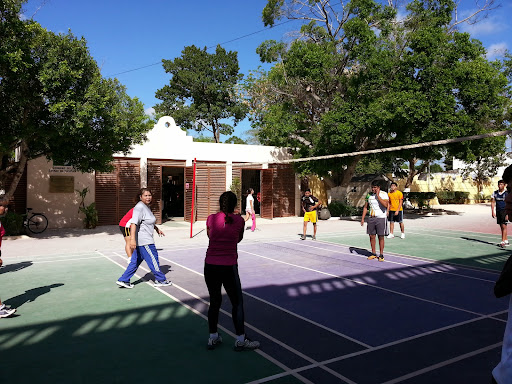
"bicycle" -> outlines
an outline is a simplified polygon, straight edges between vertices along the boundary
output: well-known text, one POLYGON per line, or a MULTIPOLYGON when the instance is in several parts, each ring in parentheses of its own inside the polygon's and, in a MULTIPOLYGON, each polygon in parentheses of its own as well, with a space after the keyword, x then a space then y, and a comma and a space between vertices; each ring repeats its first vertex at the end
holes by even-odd
POLYGON ((24 219, 23 224, 29 231, 35 234, 39 234, 43 232, 47 229, 48 225, 48 219, 42 213, 38 213, 32 212, 32 208, 26 208, 26 214, 24 219), (31 216, 28 215, 31 214, 31 216))

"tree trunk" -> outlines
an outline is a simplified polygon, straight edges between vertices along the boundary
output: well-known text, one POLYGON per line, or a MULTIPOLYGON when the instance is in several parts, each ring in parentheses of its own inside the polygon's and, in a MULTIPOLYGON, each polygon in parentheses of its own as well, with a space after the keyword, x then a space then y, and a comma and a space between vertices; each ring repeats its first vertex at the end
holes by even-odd
POLYGON ((417 174, 417 172, 415 168, 416 159, 412 158, 410 159, 409 160, 409 170, 405 185, 404 184, 404 189, 407 188, 409 188, 412 184, 414 178, 417 174))
MULTIPOLYGON (((20 145, 20 160, 17 165, 15 174, 13 179, 8 190, 6 190, 6 195, 2 198, 8 201, 12 198, 15 192, 20 180, 23 175, 28 159, 28 146, 23 140, 20 145)), ((5 187, 5 180, 6 179, 2 180, 2 183, 5 187)))

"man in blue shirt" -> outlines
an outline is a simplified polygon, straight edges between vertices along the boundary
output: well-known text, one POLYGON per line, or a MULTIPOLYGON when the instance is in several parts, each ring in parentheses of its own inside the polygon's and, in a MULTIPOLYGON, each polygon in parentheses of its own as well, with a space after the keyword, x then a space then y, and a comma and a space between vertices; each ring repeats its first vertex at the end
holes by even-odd
POLYGON ((502 180, 498 180, 498 190, 494 191, 491 199, 491 203, 492 217, 497 219, 497 223, 500 227, 502 240, 498 245, 502 247, 509 246, 509 242, 507 238, 507 214, 505 208, 505 199, 507 195, 507 191, 505 189, 506 183, 502 180))

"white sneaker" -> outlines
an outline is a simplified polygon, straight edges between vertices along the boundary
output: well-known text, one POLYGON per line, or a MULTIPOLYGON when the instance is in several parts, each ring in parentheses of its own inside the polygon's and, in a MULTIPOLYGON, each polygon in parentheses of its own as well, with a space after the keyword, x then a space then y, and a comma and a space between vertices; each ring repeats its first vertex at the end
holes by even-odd
POLYGON ((394 235, 392 234, 390 234, 386 237, 389 239, 394 238, 394 235))
POLYGON ((129 289, 131 289, 135 286, 129 282, 119 281, 120 280, 116 281, 117 282, 115 283, 121 287, 129 289))
POLYGON ((403 239, 405 239, 405 234, 403 233, 402 232, 400 238, 403 239))
POLYGON ((155 281, 154 286, 157 287, 172 286, 172 282, 168 280, 165 280, 161 282, 155 281))

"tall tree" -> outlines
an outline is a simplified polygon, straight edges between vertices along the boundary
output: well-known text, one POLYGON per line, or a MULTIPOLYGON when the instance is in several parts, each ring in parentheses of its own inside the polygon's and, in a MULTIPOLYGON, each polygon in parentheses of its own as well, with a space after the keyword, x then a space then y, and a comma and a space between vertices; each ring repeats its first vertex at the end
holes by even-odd
POLYGON ((214 54, 209 54, 206 48, 200 49, 193 45, 184 48, 182 56, 172 60, 163 60, 163 66, 166 72, 172 76, 169 84, 156 92, 156 98, 163 102, 155 106, 155 111, 160 114, 170 114, 182 128, 195 130, 200 133, 205 130, 211 132, 215 141, 220 143, 220 134, 231 135, 234 131, 233 127, 246 117, 247 111, 245 105, 238 100, 235 90, 237 83, 244 77, 239 72, 237 53, 232 51, 228 52, 219 45, 214 54), (233 120, 233 126, 227 123, 226 120, 233 120))
POLYGON ((6 199, 12 196, 23 173, 27 161, 42 155, 58 163, 71 165, 80 171, 109 170, 113 154, 119 152, 127 152, 133 143, 141 142, 152 124, 144 112, 143 104, 127 95, 124 87, 116 80, 102 78, 98 66, 90 55, 85 40, 76 38, 72 33, 57 34, 47 31, 34 21, 20 19, 22 0, 9 0, 0 4, 0 189, 6 189, 7 178, 11 178, 10 187, 6 192, 6 199))
MULTIPOLYGON (((326 0, 304 2, 296 0, 269 1, 263 12, 265 25, 272 25, 278 18, 285 17, 305 20, 298 37, 289 44, 272 41, 263 43, 258 50, 263 61, 275 63, 271 70, 249 78, 246 83, 246 98, 252 109, 252 124, 259 129, 262 143, 294 147, 296 157, 323 155, 372 149, 468 135, 502 129, 503 121, 499 118, 507 99, 502 95, 507 84, 497 64, 486 61, 482 56, 485 52, 481 44, 466 34, 457 32, 453 22, 455 3, 451 0, 415 0, 408 3, 406 17, 402 20, 396 19, 396 9, 372 0, 354 0, 341 4, 326 0)), ((356 156, 345 160, 319 161, 302 164, 299 168, 306 172, 337 175, 333 183, 348 184, 361 157, 356 156)), ((395 154, 409 161, 411 171, 415 172, 420 159, 424 165, 442 157, 437 148, 423 148, 418 150, 395 154)))

